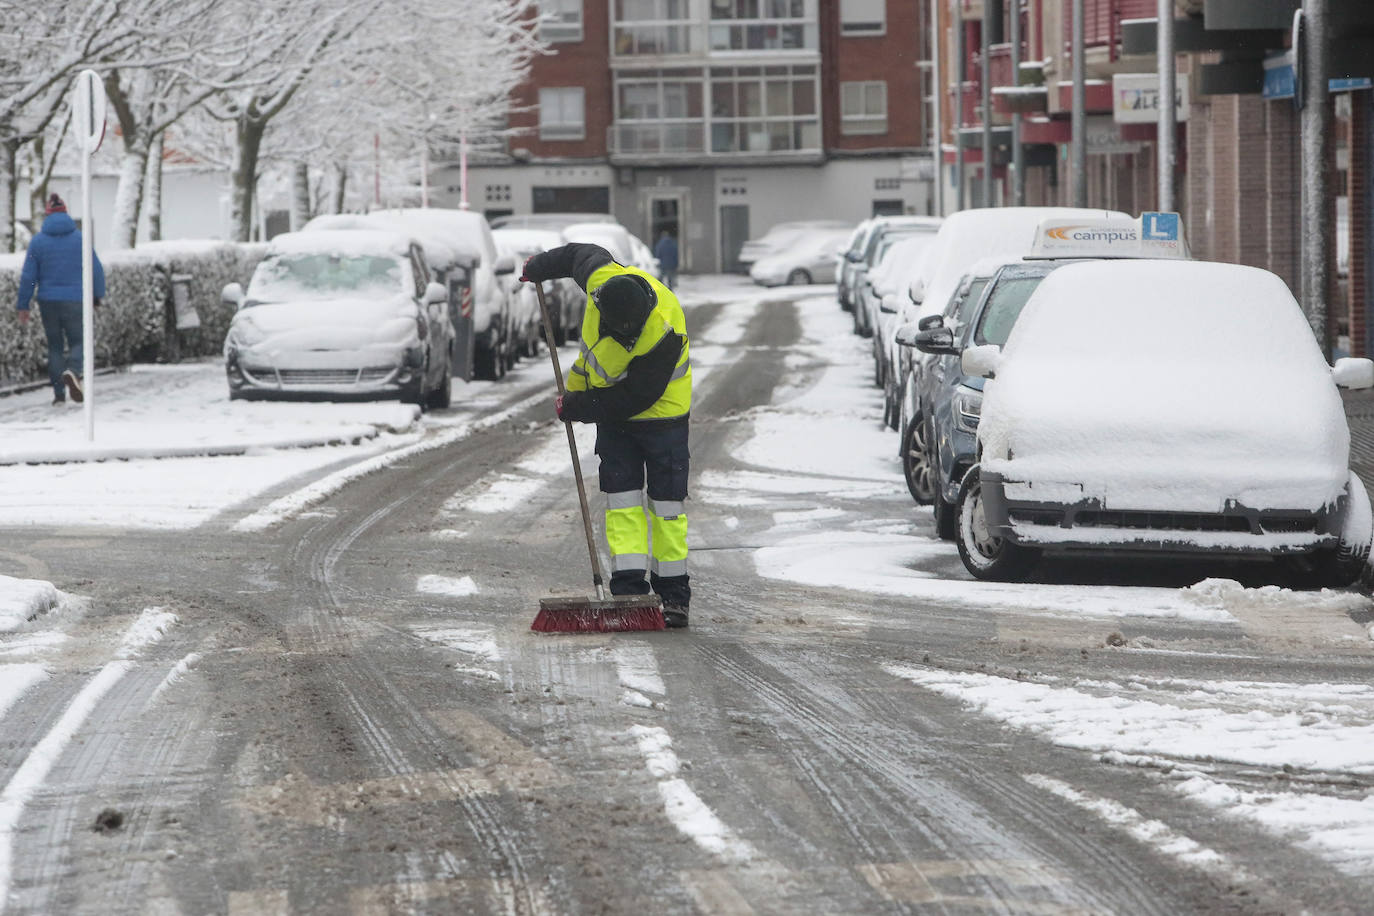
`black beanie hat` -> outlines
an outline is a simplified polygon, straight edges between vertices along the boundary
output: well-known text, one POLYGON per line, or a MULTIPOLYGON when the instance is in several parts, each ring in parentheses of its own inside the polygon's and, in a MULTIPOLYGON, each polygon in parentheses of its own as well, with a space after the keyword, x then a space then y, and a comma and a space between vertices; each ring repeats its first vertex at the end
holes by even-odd
POLYGON ((622 274, 610 279, 597 290, 596 302, 600 317, 600 333, 604 336, 610 336, 628 348, 639 335, 656 302, 656 295, 648 281, 636 274, 622 274))

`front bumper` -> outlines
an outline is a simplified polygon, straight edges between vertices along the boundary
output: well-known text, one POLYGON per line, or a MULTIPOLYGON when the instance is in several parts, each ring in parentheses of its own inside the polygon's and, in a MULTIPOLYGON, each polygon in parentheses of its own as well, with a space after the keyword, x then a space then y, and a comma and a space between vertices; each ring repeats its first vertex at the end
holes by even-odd
POLYGON ((1218 513, 1107 509, 1096 499, 1067 500, 1068 485, 1041 486, 1051 494, 1040 498, 1027 498, 1037 487, 1022 481, 1006 481, 998 474, 983 471, 980 475, 982 506, 991 534, 1021 545, 1052 550, 1115 551, 1176 554, 1201 553, 1256 557, 1304 554, 1337 546, 1348 500, 1343 495, 1334 505, 1318 510, 1257 509, 1230 502, 1218 513))
POLYGON ((226 374, 231 393, 267 397, 316 396, 355 397, 393 397, 415 389, 423 384, 424 353, 421 347, 376 346, 356 349, 273 353, 250 348, 229 348, 226 353, 226 374))

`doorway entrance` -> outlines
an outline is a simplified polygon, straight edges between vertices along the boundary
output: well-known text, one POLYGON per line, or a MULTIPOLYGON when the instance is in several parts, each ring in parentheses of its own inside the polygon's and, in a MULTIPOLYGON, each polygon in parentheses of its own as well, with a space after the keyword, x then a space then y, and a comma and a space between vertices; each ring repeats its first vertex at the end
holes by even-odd
POLYGON ((648 234, 646 241, 651 248, 655 247, 662 234, 666 232, 677 242, 679 251, 679 270, 691 270, 690 252, 682 233, 685 205, 684 195, 680 193, 673 194, 657 194, 650 196, 648 203, 648 234))
POLYGON ((722 272, 739 273, 747 272, 739 257, 743 245, 749 238, 749 205, 720 205, 720 263, 722 272))

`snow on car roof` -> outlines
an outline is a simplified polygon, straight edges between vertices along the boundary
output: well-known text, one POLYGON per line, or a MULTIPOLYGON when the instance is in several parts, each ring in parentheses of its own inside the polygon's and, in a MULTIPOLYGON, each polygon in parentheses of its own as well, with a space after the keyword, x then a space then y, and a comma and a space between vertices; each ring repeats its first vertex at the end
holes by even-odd
POLYGON ((486 225, 485 217, 478 212, 443 208, 403 208, 375 211, 367 215, 374 223, 413 235, 419 240, 432 259, 450 262, 482 261, 484 257, 483 231, 486 225))
POLYGON ((873 272, 873 281, 875 285, 884 280, 891 278, 900 283, 908 279, 922 269, 922 257, 925 251, 933 245, 935 237, 934 233, 915 233, 901 236, 883 254, 873 272))
POLYGON ((1349 436, 1341 403, 1328 366, 1302 310, 1282 280, 1268 271, 1240 265, 1182 260, 1121 260, 1072 263, 1053 271, 1038 285, 1012 329, 994 378, 988 383, 978 435, 991 469, 1079 485, 1075 498, 1097 498, 1119 507, 1217 512, 1228 498, 1256 508, 1316 508, 1337 497, 1346 481, 1349 436))
POLYGON ((408 253, 411 240, 401 233, 377 229, 320 229, 286 233, 274 237, 269 244, 269 254, 325 253, 348 257, 354 256, 375 255, 383 253, 404 258, 408 253))
POLYGON ((500 228, 492 231, 498 243, 504 243, 517 251, 541 251, 559 247, 565 243, 562 232, 529 228, 500 228))
POLYGON ((607 249, 619 264, 626 265, 633 259, 630 244, 629 232, 622 225, 609 223, 580 223, 567 226, 564 230, 564 235, 572 242, 588 242, 601 245, 607 249))
POLYGON ((921 315, 938 314, 943 310, 968 267, 982 258, 1006 255, 1023 256, 1031 251, 1036 231, 1042 221, 1051 218, 1131 218, 1123 212, 1063 207, 1002 207, 959 211, 947 217, 940 229, 923 275, 925 286, 921 315))

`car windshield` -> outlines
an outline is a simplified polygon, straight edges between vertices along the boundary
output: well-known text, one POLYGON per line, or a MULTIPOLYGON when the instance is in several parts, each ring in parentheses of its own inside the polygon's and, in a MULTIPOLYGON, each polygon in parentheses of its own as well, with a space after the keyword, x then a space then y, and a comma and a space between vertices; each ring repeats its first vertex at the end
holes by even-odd
POLYGON ((977 343, 1004 346, 1020 313, 1035 290, 1043 280, 1043 275, 1004 278, 993 288, 976 330, 975 339, 977 343))
POLYGON ((336 253, 294 253, 268 256, 255 270, 244 305, 252 305, 290 300, 337 298, 341 295, 356 296, 382 295, 391 296, 404 292, 404 265, 400 259, 390 256, 360 255, 344 255, 336 253))

